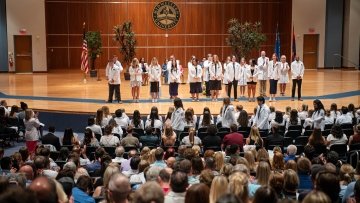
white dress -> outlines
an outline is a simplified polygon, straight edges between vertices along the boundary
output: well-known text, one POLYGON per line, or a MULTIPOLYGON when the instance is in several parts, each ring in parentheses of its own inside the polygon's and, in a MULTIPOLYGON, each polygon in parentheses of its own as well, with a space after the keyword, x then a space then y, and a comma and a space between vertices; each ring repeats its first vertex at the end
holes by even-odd
POLYGON ((280 71, 281 69, 280 74, 281 72, 279 82, 280 84, 289 83, 289 77, 288 72, 290 68, 289 67, 288 63, 286 62, 284 63, 279 63, 280 65, 280 71))

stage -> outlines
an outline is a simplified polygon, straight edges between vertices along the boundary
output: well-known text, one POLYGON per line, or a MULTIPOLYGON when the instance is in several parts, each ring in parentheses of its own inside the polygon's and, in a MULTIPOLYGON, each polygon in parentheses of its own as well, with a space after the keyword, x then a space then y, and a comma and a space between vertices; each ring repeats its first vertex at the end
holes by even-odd
MULTIPOLYGON (((124 104, 119 104, 115 103, 111 104, 106 103, 108 91, 108 86, 104 74, 104 70, 100 70, 101 74, 100 79, 87 77, 87 83, 83 81, 83 75, 80 71, 67 71, 43 73, 24 74, 6 73, 0 74, 0 82, 1 88, 0 95, 0 99, 6 99, 9 106, 16 104, 19 106, 20 101, 26 102, 30 108, 48 111, 59 111, 66 112, 87 113, 96 112, 97 109, 105 105, 109 106, 112 113, 119 108, 125 108, 127 114, 131 114, 135 109, 139 110, 141 114, 148 114, 152 106, 157 106, 161 114, 166 114, 169 107, 173 105, 172 101, 169 99, 168 84, 161 84, 161 98, 158 103, 152 103, 149 92, 149 86, 142 86, 140 92, 140 103, 132 103, 130 81, 125 81, 122 73, 121 95, 124 104)), ((360 105, 360 71, 352 70, 306 70, 303 82, 302 93, 304 101, 290 101, 291 91, 291 83, 287 84, 286 95, 283 97, 278 96, 276 102, 265 102, 270 106, 274 106, 279 110, 284 111, 286 106, 299 109, 304 102, 312 108, 312 101, 317 98, 322 100, 326 108, 329 108, 331 103, 337 103, 338 107, 352 103, 357 107, 360 105)), ((211 99, 201 95, 200 102, 191 102, 189 90, 189 84, 183 84, 179 86, 179 97, 183 99, 184 103, 184 108, 193 107, 196 114, 201 114, 204 107, 209 107, 214 115, 218 114, 223 101, 220 98, 218 102, 212 102, 211 99)), ((248 102, 246 98, 240 98, 240 102, 233 102, 234 105, 243 105, 245 110, 252 113, 257 102, 248 102)), ((225 96, 224 85, 221 95, 225 96)))

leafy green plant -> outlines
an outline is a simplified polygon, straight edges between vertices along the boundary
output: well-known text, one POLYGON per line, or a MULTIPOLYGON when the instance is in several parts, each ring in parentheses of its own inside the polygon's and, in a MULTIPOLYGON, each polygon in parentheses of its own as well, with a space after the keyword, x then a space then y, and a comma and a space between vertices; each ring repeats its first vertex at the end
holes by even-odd
POLYGON ((126 66, 130 63, 136 54, 135 46, 137 42, 135 38, 135 34, 132 30, 132 24, 129 20, 123 23, 124 24, 114 26, 113 31, 115 35, 114 40, 119 43, 119 50, 120 52, 123 56, 123 60, 126 64, 126 66))
POLYGON ((259 49, 260 45, 266 40, 266 36, 261 32, 261 23, 259 22, 252 23, 248 22, 242 23, 237 19, 230 19, 228 23, 229 27, 227 31, 229 35, 226 39, 227 44, 232 48, 233 52, 237 58, 245 57, 254 49, 259 49))
POLYGON ((88 53, 90 60, 91 58, 90 69, 93 70, 95 69, 95 62, 96 60, 102 52, 102 49, 101 51, 102 46, 101 35, 99 31, 89 31, 85 34, 85 38, 87 42, 88 49, 88 53))

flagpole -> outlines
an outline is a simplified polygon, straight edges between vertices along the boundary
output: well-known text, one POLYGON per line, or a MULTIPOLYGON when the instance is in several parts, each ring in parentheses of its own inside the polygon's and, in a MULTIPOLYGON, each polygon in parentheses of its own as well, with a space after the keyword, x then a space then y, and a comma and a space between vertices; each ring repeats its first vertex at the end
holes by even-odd
MULTIPOLYGON (((87 83, 86 72, 84 69, 83 74, 84 77, 83 78, 83 83, 86 84, 87 83)), ((85 27, 86 23, 84 21, 83 24, 83 41, 85 37, 85 27)))

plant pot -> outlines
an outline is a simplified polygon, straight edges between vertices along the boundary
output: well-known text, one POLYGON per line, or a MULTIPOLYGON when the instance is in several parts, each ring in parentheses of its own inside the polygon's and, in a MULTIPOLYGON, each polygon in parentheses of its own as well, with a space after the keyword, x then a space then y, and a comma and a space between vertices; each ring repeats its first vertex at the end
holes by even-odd
POLYGON ((125 80, 130 80, 130 73, 126 72, 124 72, 124 76, 125 80))
POLYGON ((90 77, 97 77, 97 70, 90 70, 90 77))

